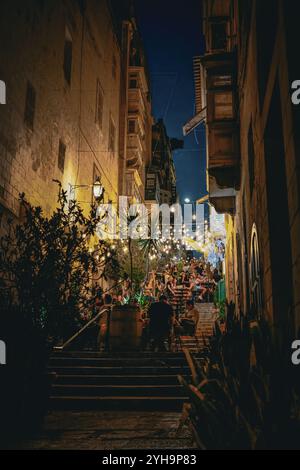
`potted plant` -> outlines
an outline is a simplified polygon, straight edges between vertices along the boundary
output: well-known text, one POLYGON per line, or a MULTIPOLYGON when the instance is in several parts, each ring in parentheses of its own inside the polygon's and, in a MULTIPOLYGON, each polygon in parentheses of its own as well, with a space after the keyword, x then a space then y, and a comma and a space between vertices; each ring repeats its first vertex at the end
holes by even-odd
POLYGON ((142 316, 142 305, 143 297, 140 295, 141 291, 141 284, 145 275, 145 264, 137 242, 133 240, 119 241, 117 251, 119 256, 118 260, 120 268, 119 271, 119 278, 123 281, 122 286, 122 290, 121 301, 113 307, 110 319, 110 350, 137 350, 140 346, 143 325, 142 316))

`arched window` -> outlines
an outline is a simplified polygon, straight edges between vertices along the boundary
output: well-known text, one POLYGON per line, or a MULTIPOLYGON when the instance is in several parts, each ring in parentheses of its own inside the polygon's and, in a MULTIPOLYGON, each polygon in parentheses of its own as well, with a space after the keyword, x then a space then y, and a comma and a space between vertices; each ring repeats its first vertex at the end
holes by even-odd
POLYGON ((254 312, 259 318, 262 314, 262 285, 260 263, 260 259, 258 238, 256 226, 254 223, 252 230, 251 243, 251 263, 250 267, 251 271, 251 286, 252 300, 253 306, 255 310, 254 312))

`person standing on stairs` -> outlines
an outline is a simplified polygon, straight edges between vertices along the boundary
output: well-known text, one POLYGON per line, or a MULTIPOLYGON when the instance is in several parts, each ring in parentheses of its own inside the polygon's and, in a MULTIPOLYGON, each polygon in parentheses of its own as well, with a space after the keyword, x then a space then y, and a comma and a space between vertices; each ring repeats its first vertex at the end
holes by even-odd
POLYGON ((149 313, 149 335, 152 341, 152 345, 155 352, 157 349, 160 351, 166 351, 165 341, 169 339, 173 325, 174 317, 173 309, 169 303, 167 298, 165 295, 161 295, 159 301, 160 302, 155 302, 150 306, 149 313))
MULTIPOLYGON (((107 332, 108 334, 107 327, 108 316, 107 311, 100 316, 100 317, 98 325, 99 327, 98 335, 97 340, 97 349, 100 351, 105 349, 105 345, 107 337, 107 332)), ((112 305, 113 299, 111 295, 106 293, 105 295, 104 293, 103 300, 101 306, 99 306, 99 313, 103 308, 109 309, 112 305)))

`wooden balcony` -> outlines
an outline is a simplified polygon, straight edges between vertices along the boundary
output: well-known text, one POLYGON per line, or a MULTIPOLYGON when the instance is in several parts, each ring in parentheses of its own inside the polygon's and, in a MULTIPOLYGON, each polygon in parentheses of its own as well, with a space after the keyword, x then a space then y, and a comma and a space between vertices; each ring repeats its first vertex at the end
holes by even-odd
POLYGON ((232 188, 220 189, 214 177, 208 175, 208 181, 209 201, 214 207, 217 213, 222 214, 228 213, 234 215, 236 208, 236 191, 232 188))
POLYGON ((208 136, 207 135, 208 149, 207 168, 210 176, 214 177, 217 183, 220 188, 233 188, 238 189, 240 184, 240 169, 239 134, 239 127, 234 123, 222 123, 207 126, 208 136))
POLYGON ((134 151, 140 154, 143 154, 144 150, 144 147, 143 142, 140 135, 137 133, 129 133, 127 137, 127 147, 129 151, 129 153, 133 151, 134 151))
POLYGON ((207 99, 207 116, 206 120, 207 138, 207 170, 209 175, 213 177, 220 189, 239 189, 240 181, 240 142, 236 92, 237 94, 235 71, 235 54, 228 52, 207 54, 200 60, 206 72, 206 78, 205 83, 207 99))
POLYGON ((130 88, 128 92, 128 110, 130 114, 133 114, 142 115, 145 113, 145 109, 144 100, 142 92, 139 88, 130 88))

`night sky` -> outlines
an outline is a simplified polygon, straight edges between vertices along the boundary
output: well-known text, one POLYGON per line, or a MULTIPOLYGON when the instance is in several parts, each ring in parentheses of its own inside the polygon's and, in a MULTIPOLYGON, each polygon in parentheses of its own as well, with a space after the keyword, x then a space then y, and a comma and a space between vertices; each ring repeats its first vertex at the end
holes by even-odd
MULTIPOLYGON (((184 2, 176 0, 135 0, 137 17, 146 52, 151 79, 153 112, 155 118, 163 118, 165 122, 169 136, 183 139, 182 126, 194 113, 194 86, 192 57, 203 53, 203 43, 201 35, 201 0, 188 0, 184 2)), ((175 151, 173 155, 177 174, 177 186, 181 199, 189 197, 192 201, 205 194, 205 146, 204 129, 201 125, 197 131, 184 139, 184 149, 175 151)))

